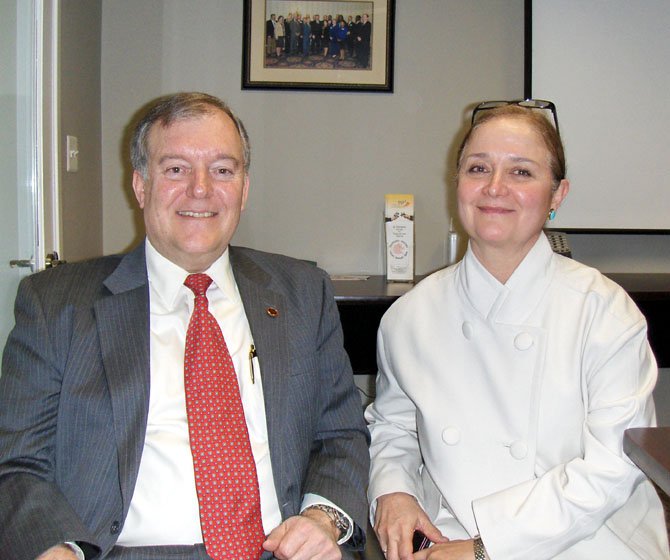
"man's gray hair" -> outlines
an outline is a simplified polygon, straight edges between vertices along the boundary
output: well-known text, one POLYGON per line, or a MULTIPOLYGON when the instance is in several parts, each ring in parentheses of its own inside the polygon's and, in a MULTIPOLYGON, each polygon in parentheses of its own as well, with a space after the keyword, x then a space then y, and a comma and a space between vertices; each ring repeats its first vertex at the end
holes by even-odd
POLYGON ((243 148, 244 166, 245 174, 249 171, 251 157, 249 140, 247 132, 242 122, 233 112, 228 105, 219 98, 201 92, 183 92, 164 96, 158 99, 153 103, 134 129, 131 142, 131 162, 134 170, 138 171, 144 179, 148 179, 148 139, 150 131, 157 122, 166 127, 178 120, 192 118, 208 114, 218 110, 222 111, 230 117, 234 123, 240 136, 243 148))

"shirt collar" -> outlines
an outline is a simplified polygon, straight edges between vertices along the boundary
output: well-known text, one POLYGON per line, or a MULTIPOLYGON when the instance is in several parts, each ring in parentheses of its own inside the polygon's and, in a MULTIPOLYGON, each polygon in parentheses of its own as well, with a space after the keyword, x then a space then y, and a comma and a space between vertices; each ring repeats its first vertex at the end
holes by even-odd
POLYGON ((464 295, 475 309, 484 317, 500 322, 518 323, 523 321, 536 306, 542 298, 553 275, 554 265, 553 252, 545 235, 541 234, 535 244, 517 267, 506 283, 502 284, 489 273, 476 257, 469 246, 463 261, 462 272, 460 276, 460 285, 464 295))
MULTIPOLYGON (((168 309, 173 309, 177 306, 179 299, 187 288, 183 284, 189 273, 159 253, 146 237, 145 248, 148 278, 152 295, 159 298, 163 306, 168 309)), ((239 293, 234 278, 228 248, 223 253, 205 272, 212 278, 214 284, 222 293, 225 297, 234 301, 239 300, 239 293)))

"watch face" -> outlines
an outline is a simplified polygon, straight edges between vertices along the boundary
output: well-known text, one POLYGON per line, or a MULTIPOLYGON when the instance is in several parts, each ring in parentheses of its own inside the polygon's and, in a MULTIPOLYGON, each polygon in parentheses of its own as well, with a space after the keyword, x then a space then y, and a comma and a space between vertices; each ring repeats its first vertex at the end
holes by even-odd
POLYGON ((336 526, 340 529, 341 533, 341 538, 348 531, 349 527, 349 522, 347 518, 340 512, 334 509, 335 518, 335 522, 336 526))

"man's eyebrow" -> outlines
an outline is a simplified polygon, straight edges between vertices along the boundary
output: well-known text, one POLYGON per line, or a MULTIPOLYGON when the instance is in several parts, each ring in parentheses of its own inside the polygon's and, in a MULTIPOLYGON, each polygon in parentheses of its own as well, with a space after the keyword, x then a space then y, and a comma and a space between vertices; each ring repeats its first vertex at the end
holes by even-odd
POLYGON ((164 154, 158 161, 159 164, 161 164, 168 160, 185 160, 186 158, 182 156, 175 154, 164 154))
MULTIPOLYGON (((158 161, 159 165, 169 160, 177 160, 188 161, 189 158, 183 155, 177 154, 164 154, 158 161)), ((241 160, 234 155, 225 153, 220 153, 214 157, 213 161, 219 161, 223 160, 232 161, 237 164, 239 164, 241 160)))
POLYGON ((217 157, 213 161, 228 160, 235 162, 236 164, 241 162, 239 161, 242 161, 236 156, 232 154, 222 153, 221 153, 217 155, 217 157))

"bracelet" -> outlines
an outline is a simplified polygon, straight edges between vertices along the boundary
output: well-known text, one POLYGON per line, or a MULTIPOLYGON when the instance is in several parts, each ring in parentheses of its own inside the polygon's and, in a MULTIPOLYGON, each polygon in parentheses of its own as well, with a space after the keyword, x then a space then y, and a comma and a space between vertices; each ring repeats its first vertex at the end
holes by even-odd
POLYGON ((340 511, 333 507, 323 504, 314 504, 305 509, 316 509, 325 513, 329 518, 333 524, 340 532, 338 540, 344 537, 348 532, 350 523, 346 516, 340 511))
POLYGON ((476 536, 473 540, 474 556, 475 560, 487 560, 488 558, 484 545, 480 537, 476 536))

